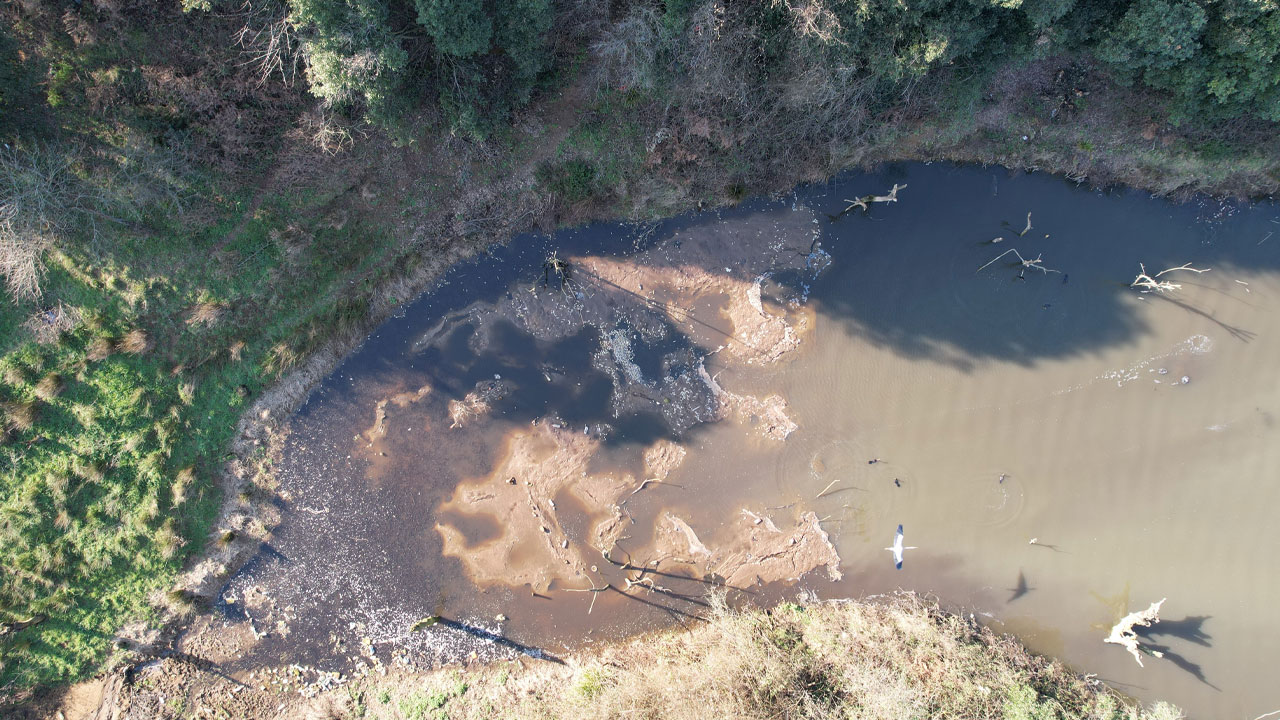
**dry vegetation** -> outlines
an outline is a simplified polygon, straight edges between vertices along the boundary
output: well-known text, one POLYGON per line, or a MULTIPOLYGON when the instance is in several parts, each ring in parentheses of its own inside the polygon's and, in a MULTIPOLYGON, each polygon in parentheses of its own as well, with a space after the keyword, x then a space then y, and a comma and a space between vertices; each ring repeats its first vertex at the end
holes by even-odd
POLYGON ((647 636, 560 664, 527 660, 466 670, 447 669, 424 676, 367 678, 312 702, 309 710, 329 712, 329 717, 392 720, 508 718, 526 720, 579 717, 606 720, 614 718, 808 720, 835 718, 1035 719, 1174 720, 1183 716, 1162 702, 1147 710, 1133 705, 1103 685, 1079 677, 1057 662, 1031 655, 1014 640, 993 634, 907 594, 866 602, 784 604, 770 611, 735 612, 717 608, 710 622, 689 629, 647 636))

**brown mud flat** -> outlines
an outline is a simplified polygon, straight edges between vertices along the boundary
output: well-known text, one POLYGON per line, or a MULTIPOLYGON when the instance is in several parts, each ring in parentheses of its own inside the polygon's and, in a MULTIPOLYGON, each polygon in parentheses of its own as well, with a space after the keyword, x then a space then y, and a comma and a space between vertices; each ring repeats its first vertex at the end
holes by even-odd
POLYGON ((717 577, 722 585, 733 588, 796 580, 815 569, 824 568, 832 580, 840 580, 839 556, 813 513, 804 513, 794 527, 784 532, 772 520, 746 510, 711 536, 710 547, 702 542, 688 523, 669 511, 660 512, 651 529, 652 540, 646 546, 630 551, 624 564, 613 557, 620 537, 639 521, 624 511, 625 501, 651 483, 661 483, 683 460, 685 449, 664 439, 645 450, 645 476, 589 473, 588 466, 601 441, 571 430, 552 428, 544 421, 528 431, 518 431, 509 438, 502 462, 488 478, 462 483, 441 509, 446 519, 435 525, 443 539, 443 554, 459 559, 476 585, 526 585, 539 594, 564 585, 581 585, 585 581, 596 591, 598 581, 619 583, 625 591, 637 586, 658 589, 650 573, 696 578, 717 577), (587 539, 573 539, 561 519, 564 503, 558 508, 555 498, 567 491, 590 522, 587 539), (481 518, 499 527, 499 537, 472 546, 463 528, 481 518), (620 565, 625 574, 611 578, 600 566, 620 565))

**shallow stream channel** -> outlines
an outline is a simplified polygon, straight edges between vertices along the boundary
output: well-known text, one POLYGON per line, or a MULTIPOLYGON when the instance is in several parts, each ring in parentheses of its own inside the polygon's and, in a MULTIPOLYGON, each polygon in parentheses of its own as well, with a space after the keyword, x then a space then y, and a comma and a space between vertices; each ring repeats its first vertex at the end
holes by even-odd
POLYGON ((866 597, 902 589, 925 594, 1145 701, 1168 700, 1198 718, 1251 718, 1280 707, 1280 522, 1280 208, 1198 198, 1180 205, 1130 190, 1099 192, 1050 176, 979 167, 902 165, 653 224, 597 224, 548 236, 524 236, 456 268, 377 331, 330 376, 295 416, 279 475, 285 516, 268 545, 221 591, 217 618, 241 668, 288 664, 338 671, 523 655, 550 660, 601 641, 699 620, 721 595, 731 604, 766 605, 805 594, 825 598, 866 597), (1102 642, 1118 619, 1164 598, 1160 622, 1140 633, 1143 667, 1123 647, 1102 642), (907 549, 900 570, 888 550, 901 524, 907 549))

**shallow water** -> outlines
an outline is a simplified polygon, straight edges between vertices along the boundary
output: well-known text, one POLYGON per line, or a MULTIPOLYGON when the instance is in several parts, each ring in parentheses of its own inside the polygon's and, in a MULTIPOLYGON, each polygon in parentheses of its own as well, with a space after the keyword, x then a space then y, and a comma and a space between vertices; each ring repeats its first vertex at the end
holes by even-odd
POLYGON ((1253 717, 1280 707, 1272 679, 1280 651, 1276 523, 1280 398, 1280 211, 1204 200, 1177 205, 1131 192, 1094 193, 1056 178, 991 169, 909 165, 801 189, 785 197, 648 226, 598 225, 549 237, 527 237, 450 273, 443 287, 408 305, 331 376, 296 417, 281 474, 287 514, 271 545, 226 587, 221 605, 231 625, 249 618, 266 637, 245 652, 244 665, 290 661, 345 668, 364 651, 366 663, 563 652, 567 648, 700 616, 705 591, 727 583, 730 600, 763 604, 803 590, 825 597, 864 596, 903 588, 928 593, 1144 700, 1169 699, 1197 717, 1253 717), (1165 653, 1140 667, 1122 648, 1101 641, 1117 618, 1167 596, 1162 619, 1142 642, 1165 653), (1142 262, 1151 273, 1188 262, 1207 273, 1170 272, 1177 291, 1143 294, 1129 287, 1142 262), (847 198, 882 192, 905 183, 898 200, 837 217, 847 198), (837 553, 843 580, 832 580, 805 517, 818 521, 837 553), (885 551, 899 522, 911 547, 899 572, 885 551), (567 285, 542 263, 552 250, 574 268, 567 285), (688 454, 664 466, 645 453, 678 445, 688 454), (799 582, 754 583, 755 576, 789 578, 788 568, 808 570, 799 582), (412 633, 413 621, 436 613, 450 622, 412 633), (790 566, 765 566, 774 553, 790 566))

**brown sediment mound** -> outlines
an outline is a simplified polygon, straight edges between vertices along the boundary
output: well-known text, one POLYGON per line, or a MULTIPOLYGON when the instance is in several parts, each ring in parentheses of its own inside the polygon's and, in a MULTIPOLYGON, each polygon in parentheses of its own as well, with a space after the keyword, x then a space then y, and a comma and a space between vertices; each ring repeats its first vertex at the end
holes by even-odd
MULTIPOLYGON (((624 513, 620 505, 650 482, 661 482, 684 460, 686 449, 668 440, 660 440, 643 453, 648 478, 641 482, 629 473, 588 473, 588 465, 602 444, 596 437, 560 428, 543 421, 509 436, 502 458, 488 477, 461 483, 442 508, 436 528, 442 537, 443 555, 459 558, 471 579, 479 585, 529 586, 538 592, 549 590, 556 580, 581 582, 597 571, 598 556, 612 558, 616 544, 635 518, 624 513), (590 522, 589 538, 570 537, 554 500, 562 491, 572 495, 590 522), (468 518, 486 522, 496 521, 501 535, 473 546, 464 531, 468 518)), ((652 540, 646 548, 630 553, 629 566, 699 577, 719 577, 731 587, 794 580, 822 566, 833 580, 840 578, 838 555, 813 513, 805 513, 787 530, 780 529, 772 519, 744 511, 715 533, 707 545, 687 522, 669 510, 656 518, 652 540)))
MULTIPOLYGON (((476 585, 528 585, 536 592, 546 592, 556 579, 580 583, 594 573, 599 555, 608 559, 628 526, 635 521, 619 506, 650 482, 661 482, 685 460, 686 448, 664 439, 645 449, 645 469, 650 477, 640 482, 629 473, 590 474, 587 466, 600 447, 600 439, 542 422, 510 435, 502 459, 488 477, 461 483, 439 510, 443 520, 436 524, 446 556, 457 557, 476 585), (576 538, 568 534, 554 500, 562 491, 573 497, 590 520, 590 537, 576 538), (499 537, 471 545, 464 531, 467 519, 498 520, 499 537)), ((758 583, 789 582, 822 567, 833 580, 840 579, 840 559, 813 512, 806 512, 784 531, 772 519, 744 510, 705 543, 683 518, 670 511, 658 515, 649 547, 630 553, 632 568, 654 569, 698 577, 716 577, 735 588, 758 583)))
POLYGON ((573 580, 584 576, 590 564, 583 556, 588 548, 570 539, 559 519, 554 499, 562 490, 569 492, 592 518, 606 523, 615 517, 617 502, 638 483, 631 475, 589 474, 586 467, 599 448, 600 441, 592 436, 558 428, 542 420, 530 430, 520 430, 509 436, 503 458, 488 477, 461 483, 440 510, 459 516, 487 516, 497 519, 503 532, 498 538, 471 548, 463 532, 453 524, 441 522, 436 526, 443 539, 443 555, 459 558, 473 581, 482 586, 498 584, 531 586, 535 591, 545 591, 554 579, 573 580))
POLYGON ((683 446, 668 440, 660 440, 645 451, 644 458, 648 479, 659 481, 663 480, 682 463, 687 454, 687 450, 683 446))
POLYGON ((787 403, 785 399, 775 393, 763 398, 726 392, 719 396, 730 413, 738 422, 756 427, 763 436, 769 439, 783 441, 799 427, 786 413, 787 403))
POLYGON ((790 530, 782 531, 771 519, 745 510, 715 534, 709 546, 701 541, 687 522, 670 512, 664 514, 656 528, 652 548, 640 553, 633 553, 633 557, 646 559, 643 565, 662 571, 682 569, 704 576, 717 576, 728 587, 742 587, 763 583, 794 581, 814 570, 825 567, 830 580, 840 580, 839 556, 813 512, 804 512, 790 530))
POLYGON ((364 443, 363 447, 368 448, 372 447, 379 441, 386 436, 388 428, 387 424, 388 418, 387 407, 389 403, 400 409, 405 408, 427 396, 431 391, 431 387, 425 385, 414 391, 406 391, 378 400, 374 407, 374 421, 370 428, 355 437, 355 441, 364 443))
MULTIPOLYGON (((578 260, 585 275, 663 313, 673 324, 691 335, 702 334, 701 321, 693 317, 687 309, 701 297, 722 296, 728 299, 720 312, 729 325, 721 330, 723 346, 733 356, 745 363, 765 365, 779 362, 785 355, 799 346, 801 337, 812 325, 810 314, 799 309, 793 312, 773 303, 766 305, 762 295, 763 274, 747 280, 689 263, 665 266, 645 265, 643 257, 635 259, 619 260, 610 258, 590 257, 578 260)), ((689 252, 684 245, 677 253, 689 252)))

